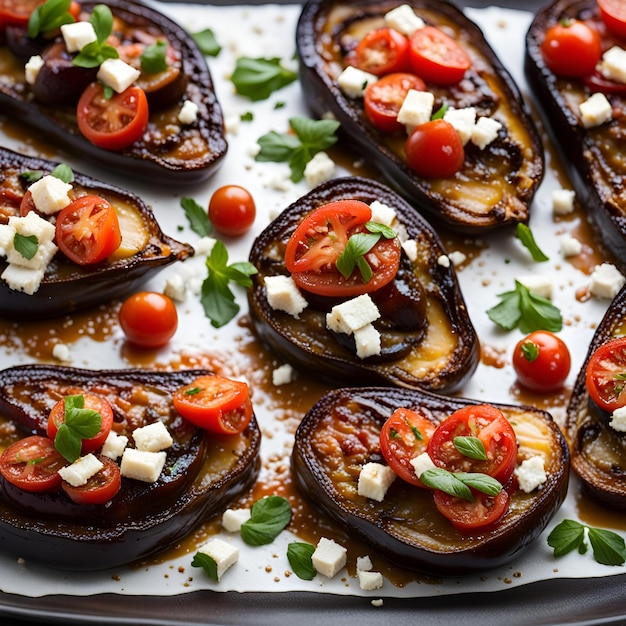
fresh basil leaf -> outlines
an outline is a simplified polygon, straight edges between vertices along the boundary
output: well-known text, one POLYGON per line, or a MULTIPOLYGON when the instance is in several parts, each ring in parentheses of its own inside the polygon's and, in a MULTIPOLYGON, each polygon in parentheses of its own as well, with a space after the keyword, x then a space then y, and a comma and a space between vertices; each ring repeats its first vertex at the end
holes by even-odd
POLYGON ((258 58, 242 57, 236 60, 236 66, 231 79, 238 93, 249 98, 253 101, 265 100, 275 91, 288 85, 297 79, 297 73, 282 67, 280 58, 258 58))
POLYGON ((166 55, 168 44, 164 41, 157 41, 157 42, 146 47, 141 55, 140 60, 141 70, 148 74, 156 74, 167 70, 168 66, 166 59, 166 55))
POLYGON ((301 143, 297 137, 289 134, 280 134, 274 131, 270 131, 265 135, 261 136, 257 141, 260 149, 254 160, 261 162, 288 162, 294 151, 300 147, 301 143))
POLYGON ((310 157, 319 152, 327 149, 336 143, 337 137, 335 134, 340 124, 334 120, 314 120, 304 117, 292 117, 289 121, 291 127, 302 144, 306 146, 313 153, 310 157))
POLYGON ((71 0, 48 0, 34 9, 29 18, 27 28, 27 33, 30 38, 36 38, 41 34, 48 33, 55 30, 65 24, 72 23, 76 20, 69 12, 71 0))
POLYGON ((192 230, 201 236, 211 236, 213 229, 213 227, 208 217, 208 212, 192 198, 188 197, 183 197, 180 202, 192 230))
POLYGON ((25 181, 30 184, 31 184, 39 180, 44 176, 44 172, 40 170, 34 171, 26 171, 22 172, 19 176, 25 181))
POLYGON ((364 257, 376 244, 380 240, 381 234, 363 233, 356 233, 349 238, 345 248, 336 261, 335 264, 340 273, 347 279, 351 275, 356 265, 359 269, 364 283, 368 283, 374 273, 364 257))
POLYGON ((460 453, 469 458, 479 460, 487 460, 487 454, 483 442, 478 437, 466 436, 458 436, 453 438, 453 443, 455 447, 460 453))
POLYGON ((519 301, 519 295, 517 291, 510 291, 498 295, 502 302, 487 310, 487 314, 490 319, 504 330, 513 330, 518 324, 521 318, 521 313, 519 301))
POLYGON ((440 490, 450 495, 470 501, 474 501, 474 497, 469 487, 460 480, 452 473, 442 468, 427 469, 419 475, 420 481, 429 487, 440 490))
POLYGON ((94 8, 90 17, 90 21, 94 28, 98 42, 105 42, 112 32, 114 22, 112 13, 109 7, 104 4, 97 4, 94 8))
POLYGON ((271 543, 290 522, 292 514, 291 508, 289 502, 284 498, 277 496, 267 496, 255 502, 251 509, 251 518, 241 526, 241 536, 245 543, 252 545, 265 545, 271 543))
POLYGON ((194 556, 192 560, 191 565, 194 567, 202 568, 209 577, 211 579, 217 582, 218 580, 217 568, 217 564, 215 560, 211 557, 205 553, 201 552, 197 552, 194 556))
POLYGON ((68 462, 72 463, 78 459, 81 453, 82 441, 67 424, 64 423, 59 425, 57 432, 54 439, 54 445, 56 449, 68 462))
POLYGON ((73 58, 73 64, 80 67, 89 68, 99 67, 105 60, 119 58, 119 54, 116 48, 108 44, 107 40, 112 31, 113 25, 113 16, 109 7, 103 4, 98 4, 94 8, 89 20, 93 26, 96 34, 97 40, 90 43, 83 47, 79 53, 73 58))
POLYGON ((447 104, 443 104, 439 109, 432 114, 430 119, 433 120, 443 119, 447 110, 448 110, 448 106, 447 104))
POLYGON ((198 46, 203 55, 215 57, 220 53, 221 47, 217 41, 214 32, 208 28, 191 35, 192 38, 198 46))
POLYGON ((316 575, 316 571, 311 558, 315 550, 315 546, 309 543, 297 542, 290 542, 287 548, 287 557, 291 567, 296 575, 303 580, 312 580, 316 575))
POLYGON ((56 166, 50 173, 50 175, 55 177, 68 184, 74 181, 74 174, 70 166, 66 164, 61 163, 56 166))
POLYGON ((532 231, 526 224, 518 223, 516 229, 516 235, 523 245, 527 248, 535 262, 544 262, 549 260, 549 257, 540 249, 535 240, 532 231))
POLYGON ((589 541, 592 547, 595 560, 601 564, 615 566, 622 565, 626 560, 626 548, 624 540, 620 535, 608 530, 589 527, 588 532, 589 541))
POLYGON ((503 488, 501 483, 493 477, 483 473, 471 473, 459 472, 454 474, 456 478, 468 486, 476 490, 489 496, 496 496, 503 488))
POLYGON ((248 111, 249 112, 242 113, 240 116, 240 120, 243 122, 250 122, 254 120, 254 115, 252 112, 248 111))
POLYGON ((16 251, 27 260, 31 259, 36 255, 39 248, 39 243, 38 238, 34 235, 27 236, 16 232, 13 241, 13 245, 16 251))
POLYGON ((370 221, 365 224, 366 229, 371 233, 379 233, 386 239, 393 239, 397 237, 397 233, 390 227, 373 221, 370 221))
POLYGON ((558 557, 566 554, 576 549, 585 544, 585 526, 574 520, 565 519, 555 527, 548 536, 547 541, 548 545, 554 549, 554 555, 558 557))

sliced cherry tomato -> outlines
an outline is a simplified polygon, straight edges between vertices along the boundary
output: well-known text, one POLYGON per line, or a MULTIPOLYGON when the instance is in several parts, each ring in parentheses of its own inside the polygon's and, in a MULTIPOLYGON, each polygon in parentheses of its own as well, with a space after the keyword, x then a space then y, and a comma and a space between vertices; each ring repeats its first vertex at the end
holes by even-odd
POLYGON ((602 49, 601 38, 597 31, 583 21, 577 20, 562 20, 547 30, 541 46, 542 55, 547 66, 556 76, 571 77, 581 77, 593 72, 602 55, 602 49))
POLYGON ((131 86, 121 93, 116 93, 110 98, 105 98, 103 86, 99 82, 94 82, 87 87, 80 98, 77 107, 77 120, 80 131, 88 140, 98 147, 108 150, 117 151, 122 150, 141 138, 147 127, 149 118, 148 104, 145 92, 137 86, 131 86))
POLYGON ((612 412, 626 404, 626 337, 620 337, 611 340, 598 348, 589 359, 586 370, 586 386, 590 397, 601 410, 612 412))
POLYGON ((29 212, 33 211, 37 212, 37 211, 32 194, 30 190, 26 190, 26 191, 20 203, 20 215, 24 218, 29 212))
POLYGON ((99 455, 96 457, 103 463, 103 467, 94 475, 88 479, 84 485, 74 486, 63 480, 61 485, 63 489, 73 502, 79 504, 96 505, 108 503, 119 491, 121 486, 121 477, 120 468, 118 464, 107 456, 99 455))
POLYGON ((368 32, 358 44, 354 53, 349 60, 360 69, 380 77, 389 73, 406 71, 408 67, 409 53, 409 41, 402 33, 390 28, 383 28, 368 32))
POLYGON ((607 28, 615 35, 619 37, 626 38, 626 6, 622 0, 598 0, 598 5, 603 20, 607 28))
POLYGON ((450 123, 442 119, 435 119, 427 122, 416 127, 406 141, 405 146, 406 157, 410 168, 419 176, 426 178, 449 178, 459 171, 463 165, 465 155, 463 145, 457 132, 450 123))
POLYGON ((404 126, 397 121, 398 114, 406 96, 410 90, 422 91, 426 90, 426 85, 423 80, 414 74, 398 72, 386 75, 375 82, 368 84, 364 93, 364 108, 366 116, 373 125, 384 132, 392 133, 404 131, 404 126))
POLYGON ((433 494, 435 504, 439 512, 444 516, 459 530, 463 532, 469 532, 476 531, 483 532, 492 528, 502 519, 509 507, 510 497, 504 488, 495 496, 490 496, 472 489, 474 499, 470 501, 451 495, 436 489, 433 494))
POLYGON ((504 485, 508 482, 514 470, 517 456, 517 442, 515 433, 510 423, 499 409, 490 405, 469 405, 457 410, 437 427, 428 444, 428 454, 436 465, 452 472, 474 472, 490 475, 504 485), (458 437, 476 437, 482 442, 487 459, 474 459, 460 451, 454 441, 458 437))
POLYGON ((113 253, 121 244, 121 233, 117 213, 110 203, 105 199, 95 195, 87 195, 74 200, 58 214, 56 224, 56 242, 60 249, 69 259, 78 264, 85 265, 101 262, 113 253))
POLYGON ((337 269, 336 262, 345 249, 350 237, 354 234, 366 231, 365 225, 371 218, 371 209, 366 203, 356 200, 341 200, 332 202, 317 209, 307 215, 295 230, 287 244, 285 254, 285 263, 297 285, 307 291, 324 296, 336 297, 340 296, 351 297, 371 292, 382 287, 391 281, 397 273, 399 267, 401 248, 397 238, 389 239, 381 237, 368 254, 374 257, 376 261, 369 263, 374 273, 369 281, 365 282, 359 270, 355 269, 347 279, 337 269))
POLYGON ((209 218, 216 230, 227 236, 240 236, 246 233, 254 222, 256 214, 256 206, 252 195, 243 187, 236 185, 227 185, 217 189, 213 194, 209 202, 208 213, 209 218))
POLYGON ((399 408, 386 420, 381 429, 380 438, 381 452, 387 463, 400 478, 416 486, 425 487, 416 475, 413 467, 409 461, 426 451, 428 443, 436 427, 429 419, 414 411, 404 408, 399 408))
POLYGON ((66 466, 67 462, 59 452, 55 449, 54 444, 49 438, 41 436, 30 436, 16 442, 6 448, 0 457, 0 473, 7 481, 25 491, 32 492, 38 492, 49 491, 59 487, 62 481, 57 471, 66 466))
POLYGON ((409 59, 414 72, 428 83, 439 85, 453 85, 459 83, 463 78, 466 72, 471 66, 471 59, 465 50, 453 39, 440 29, 433 26, 426 26, 417 30, 411 37, 409 41, 409 59))
POLYGON ((241 433, 249 424, 253 413, 248 384, 217 375, 208 375, 199 377, 189 384, 175 391, 173 398, 174 406, 181 416, 198 426, 211 432, 229 435, 241 433))
POLYGON ((563 340, 549 331, 534 331, 518 342, 514 350, 512 361, 519 382, 524 386, 534 391, 549 392, 561 389, 569 373, 571 365, 571 359, 569 349, 563 340))
POLYGON ((582 77, 582 80, 585 85, 592 93, 599 92, 606 94, 611 94, 622 95, 626 94, 626 83, 620 83, 604 77, 600 72, 596 71, 582 77))
POLYGON ((141 347, 150 348, 164 347, 175 334, 178 324, 178 317, 175 303, 167 296, 157 292, 139 292, 126 299, 119 311, 119 318, 120 324, 129 342, 141 347))
MULTIPOLYGON (((95 451, 103 445, 111 429, 114 417, 112 407, 106 398, 90 393, 82 394, 84 401, 82 408, 95 411, 101 415, 101 426, 99 432, 92 437, 88 438, 82 440, 81 453, 84 454, 95 451)), ((58 431, 59 426, 65 422, 66 413, 65 408, 65 399, 61 399, 52 408, 47 421, 47 434, 50 439, 54 440, 58 431)))
POLYGON ((14 25, 26 27, 31 14, 40 4, 43 4, 44 0, 0 0, 0 28, 9 25, 14 25))

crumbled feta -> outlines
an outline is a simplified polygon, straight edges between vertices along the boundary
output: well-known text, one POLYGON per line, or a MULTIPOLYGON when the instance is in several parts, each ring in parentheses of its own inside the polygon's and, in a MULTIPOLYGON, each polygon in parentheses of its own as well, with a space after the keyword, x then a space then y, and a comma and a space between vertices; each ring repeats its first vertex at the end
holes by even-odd
POLYGON ((448 255, 442 254, 437 259, 437 264, 442 267, 449 268, 452 264, 450 259, 448 255))
POLYGON ((59 212, 71 203, 71 199, 69 194, 73 187, 72 185, 63 181, 55 176, 47 175, 35 182, 29 187, 35 207, 39 212, 47 215, 51 215, 59 212))
POLYGON ((179 112, 177 117, 178 121, 182 124, 188 125, 192 124, 197 120, 198 110, 198 105, 190 100, 185 100, 179 112))
POLYGON ((387 27, 394 29, 408 37, 414 34, 415 31, 424 27, 425 23, 415 12, 411 6, 407 4, 403 4, 387 12, 384 17, 385 23, 387 27))
POLYGON ((369 205, 372 212, 371 221, 390 227, 396 218, 397 216, 395 209, 377 200, 375 200, 369 205))
POLYGON ((379 332, 372 324, 368 324, 360 328, 355 330, 354 335, 357 357, 364 359, 368 357, 380 354, 381 350, 381 337, 379 332))
POLYGON ((328 156, 326 152, 321 151, 314 155, 312 159, 305 165, 304 176, 308 186, 312 188, 317 186, 323 182, 330 179, 334 176, 336 167, 335 162, 328 156))
POLYGON ((368 555, 361 557, 357 557, 356 562, 356 571, 368 571, 372 570, 373 566, 371 559, 368 555))
POLYGON ((564 215, 572 213, 574 209, 575 191, 568 189, 558 189, 552 191, 551 197, 552 201, 552 210, 555 215, 564 215))
POLYGON ((326 323, 328 328, 333 331, 340 333, 351 334, 380 318, 380 312, 371 298, 368 294, 363 294, 334 306, 326 317, 326 323))
POLYGON ((177 302, 184 302, 186 295, 186 286, 185 281, 182 275, 178 273, 174 273, 166 278, 163 293, 177 302))
POLYGON ((213 538, 198 548, 198 552, 205 554, 215 561, 217 568, 217 577, 219 581, 226 571, 238 561, 239 557, 239 549, 227 542, 217 538, 213 538))
POLYGON ((600 92, 596 92, 583 102, 579 106, 581 117, 581 121, 584 128, 590 128, 599 126, 611 120, 612 118, 612 107, 606 96, 600 92))
POLYGON ((101 450, 101 454, 115 460, 122 456, 128 443, 128 437, 124 435, 120 435, 111 429, 106 439, 101 450))
POLYGON ((133 431, 132 435, 136 448, 142 451, 157 452, 173 446, 173 438, 162 421, 157 421, 142 427, 137 428, 133 431))
POLYGON ((97 41, 97 36, 93 24, 88 21, 79 21, 61 25, 60 29, 67 51, 71 53, 80 51, 88 44, 97 41))
POLYGON ((9 227, 13 229, 13 234, 10 247, 6 251, 6 258, 10 264, 33 270, 44 270, 50 262, 58 249, 53 242, 55 231, 54 225, 39 216, 32 210, 24 217, 13 216, 9 218, 9 227), (36 253, 30 258, 25 257, 14 245, 16 234, 26 237, 36 237, 38 246, 36 253))
POLYGON ((364 571, 358 571, 358 575, 359 583, 360 588, 365 591, 369 591, 381 588, 383 585, 383 577, 381 572, 364 571))
POLYGON ((240 508, 238 509, 226 509, 222 516, 222 527, 228 532, 238 532, 241 530, 241 526, 251 518, 251 509, 247 508, 240 508))
POLYGON ((418 256, 417 245, 417 241, 413 239, 409 239, 402 242, 402 247, 410 261, 415 262, 418 256))
POLYGON ((331 578, 345 566, 347 559, 347 552, 346 548, 338 544, 334 540, 321 537, 312 556, 312 563, 317 572, 329 578, 331 578))
POLYGON ((516 277, 516 280, 527 288, 531 292, 547 299, 551 299, 553 291, 553 282, 551 278, 547 276, 537 275, 527 275, 525 276, 520 276, 516 277))
POLYGON ((265 279, 266 296, 270 307, 274 309, 283 311, 297 319, 308 305, 308 303, 299 290, 291 276, 279 275, 274 276, 267 276, 265 279))
POLYGON ((241 115, 236 114, 225 116, 224 121, 225 130, 227 133, 235 136, 238 135, 241 127, 241 115))
POLYGON ((604 52, 601 59, 596 68, 604 77, 610 80, 621 83, 626 83, 626 50, 618 46, 613 46, 604 52))
POLYGON ((157 481, 165 464, 167 454, 165 451, 154 452, 142 450, 138 450, 134 448, 126 448, 123 453, 120 469, 122 476, 150 483, 153 483, 157 481))
POLYGON ((391 485, 395 481, 396 475, 392 468, 386 465, 374 462, 368 462, 362 468, 359 475, 357 493, 360 495, 379 502, 383 501, 387 491, 391 485))
POLYGON ((448 254, 449 259, 452 263, 452 264, 457 266, 462 264, 467 260, 467 256, 463 252, 459 251, 453 251, 448 254))
POLYGON ((107 59, 101 64, 97 74, 97 79, 109 86, 118 93, 125 91, 129 87, 138 79, 141 74, 140 70, 134 68, 118 57, 113 59, 107 59))
POLYGON ((377 81, 378 77, 375 75, 352 66, 347 66, 341 73, 337 80, 339 86, 344 95, 353 98, 357 98, 362 97, 367 86, 377 81))
POLYGON ((272 381, 274 386, 279 386, 291 383, 294 377, 294 371, 292 366, 288 364, 283 364, 273 370, 272 375, 272 381))
POLYGON ((43 58, 39 55, 32 55, 29 59, 25 65, 24 69, 25 73, 25 79, 27 83, 33 85, 36 81, 38 75, 45 62, 43 58))
POLYGON ((212 237, 206 236, 202 236, 194 245, 194 249, 197 254, 205 255, 209 256, 211 252, 217 240, 217 239, 212 237))
POLYGON ((577 239, 568 234, 564 234, 559 237, 560 250, 561 254, 565 257, 570 257, 578 255, 582 252, 583 244, 577 239))
POLYGON ((591 281, 590 290, 591 294, 599 298, 613 299, 624 285, 626 279, 613 264, 603 263, 596 266, 591 275, 591 281))
POLYGON ((71 353, 69 348, 67 344, 61 343, 56 343, 53 347, 52 352, 52 356, 59 361, 64 362, 69 362, 71 359, 71 353))
POLYGON ((74 487, 78 487, 86 484, 88 480, 103 468, 103 464, 95 455, 90 453, 84 456, 80 457, 71 464, 58 470, 60 477, 74 487))
POLYGON ((413 467, 416 475, 419 478, 424 471, 432 469, 436 469, 436 466, 427 452, 423 452, 423 453, 414 458, 409 461, 413 467))
POLYGON ((456 130, 463 145, 465 145, 471 140, 473 131, 476 124, 476 111, 475 107, 466 107, 461 109, 449 108, 445 113, 443 119, 451 124, 456 130))
POLYGON ((547 476, 544 465, 544 459, 540 456, 533 456, 523 461, 515 470, 515 476, 517 477, 520 489, 526 493, 530 493, 547 481, 547 476))
POLYGON ((0 278, 6 282, 10 289, 23 292, 29 295, 33 295, 38 290, 45 273, 43 269, 32 269, 9 263, 0 276, 0 278))
POLYGON ((412 88, 407 94, 398 112, 397 121, 405 126, 410 133, 415 127, 427 122, 431 119, 434 102, 434 96, 431 92, 414 90, 412 88))
POLYGON ((626 407, 619 407, 612 413, 609 425, 613 429, 618 432, 626 432, 626 407))
POLYGON ((375 607, 382 607, 384 603, 383 599, 375 599, 371 601, 371 605, 375 607))
POLYGON ((482 150, 496 139, 497 139, 499 131, 502 127, 501 123, 494 119, 489 117, 480 117, 472 129, 471 140, 472 143, 482 150))

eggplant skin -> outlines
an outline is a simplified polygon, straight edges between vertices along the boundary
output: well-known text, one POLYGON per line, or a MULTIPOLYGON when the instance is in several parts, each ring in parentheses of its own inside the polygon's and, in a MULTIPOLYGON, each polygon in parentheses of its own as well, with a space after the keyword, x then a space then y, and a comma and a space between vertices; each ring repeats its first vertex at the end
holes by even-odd
POLYGON ((123 478, 121 491, 106 505, 75 505, 63 494, 20 494, 0 477, 0 551, 60 570, 96 571, 116 567, 149 557, 173 546, 202 522, 222 512, 234 500, 252 487, 259 473, 261 433, 255 417, 243 433, 230 437, 214 436, 186 422, 170 407, 173 390, 193 381, 197 376, 211 374, 208 370, 185 370, 166 372, 135 369, 115 370, 89 370, 64 366, 26 365, 0 370, 0 414, 29 433, 45 434, 45 425, 50 407, 59 397, 58 392, 80 393, 92 389, 111 398, 118 430, 131 438, 134 428, 163 418, 176 443, 168 451, 166 468, 157 482, 150 484, 123 478), (135 412, 129 419, 117 397, 129 399, 137 392, 164 404, 166 415, 155 417, 154 404, 134 405, 134 411, 141 410, 141 420, 135 412))
POLYGON ((296 433, 291 465, 296 485, 317 508, 399 567, 432 575, 449 576, 483 571, 506 564, 521 555, 546 527, 566 497, 569 478, 569 450, 564 437, 550 415, 533 407, 498 405, 516 430, 521 453, 540 454, 531 447, 539 432, 547 443, 546 470, 549 478, 540 489, 528 494, 517 490, 511 497, 509 510, 496 529, 474 535, 460 534, 435 508, 430 491, 413 486, 397 478, 389 489, 383 501, 379 503, 357 495, 358 474, 363 464, 369 461, 384 462, 377 442, 381 426, 396 408, 404 407, 423 412, 437 424, 454 411, 475 401, 409 390, 370 387, 337 389, 323 396, 304 417, 296 433))
MULTIPOLYGON (((60 106, 54 107, 35 102, 23 76, 23 61, 15 61, 19 80, 8 76, 0 84, 0 108, 3 114, 13 118, 42 134, 74 156, 86 158, 96 164, 133 178, 140 178, 152 183, 167 185, 173 184, 197 183, 211 176, 222 163, 228 147, 225 135, 223 115, 205 58, 191 37, 183 28, 155 9, 133 0, 107 0, 106 4, 115 16, 130 24, 164 36, 180 55, 183 71, 188 80, 184 96, 172 106, 173 125, 177 124, 175 115, 186 98, 198 105, 198 119, 192 126, 182 126, 176 135, 158 127, 156 117, 152 116, 144 137, 122 151, 116 152, 97 148, 81 135, 76 122, 75 107, 60 106), (153 140, 151 135, 167 135, 166 139, 153 140)), ((83 10, 91 12, 98 2, 80 2, 83 10)))
MULTIPOLYGON (((559 152, 580 204, 591 219, 598 241, 614 258, 614 262, 622 271, 626 271, 626 210, 624 201, 626 168, 621 157, 626 123, 623 113, 626 103, 625 95, 606 93, 615 113, 612 120, 602 126, 585 130, 581 124, 577 106, 592 94, 580 79, 566 79, 555 76, 546 66, 540 48, 547 29, 567 18, 592 20, 594 28, 606 36, 595 0, 558 0, 545 6, 535 17, 527 33, 524 69, 527 80, 554 144, 559 152)), ((608 45, 606 39, 603 49, 608 45)))
MULTIPOLYGON (((115 208, 124 205, 137 216, 136 222, 143 230, 145 245, 134 253, 118 258, 114 255, 105 261, 94 265, 80 266, 70 261, 59 251, 48 267, 38 291, 31 295, 11 289, 6 282, 0 279, 0 317, 21 320, 40 319, 69 314, 120 298, 130 293, 147 280, 172 263, 184 260, 195 253, 191 245, 172 239, 162 231, 151 210, 140 197, 128 191, 74 171, 73 188, 105 197, 115 208)), ((40 171, 48 174, 58 163, 33 157, 28 157, 0 147, 0 190, 4 187, 23 194, 24 189, 19 175, 24 172, 40 171)), ((0 257, 0 273, 7 263, 0 257)), ((121 220, 122 232, 125 223, 121 220)))
POLYGON ((585 382, 587 365, 595 350, 611 339, 624 335, 626 326, 626 288, 623 288, 610 305, 597 328, 591 342, 585 359, 574 385, 566 414, 566 425, 572 459, 572 468, 579 478, 586 493, 599 502, 613 509, 626 510, 626 435, 617 432, 609 426, 610 415, 599 409, 588 395, 585 382))
POLYGON ((309 0, 304 6, 297 26, 296 42, 300 65, 300 78, 308 105, 316 116, 324 117, 330 114, 341 123, 340 132, 349 146, 369 165, 378 170, 384 179, 429 218, 459 232, 476 233, 529 221, 531 202, 544 174, 544 152, 540 137, 517 85, 488 44, 479 28, 452 4, 439 0, 410 0, 408 4, 427 22, 445 29, 471 54, 473 65, 460 85, 452 88, 426 85, 435 95, 435 109, 444 104, 458 108, 475 105, 478 115, 495 116, 507 131, 482 151, 467 146, 464 167, 451 179, 420 179, 406 164, 400 147, 388 135, 377 130, 366 118, 361 101, 346 97, 338 86, 337 78, 345 64, 344 34, 354 28, 361 20, 368 23, 370 28, 381 27, 384 14, 402 3, 395 0, 367 0, 356 3, 339 0, 309 0))
POLYGON ((248 291, 249 309, 255 332, 271 350, 301 369, 317 373, 335 383, 395 385, 412 388, 418 387, 447 393, 459 388, 476 370, 480 353, 480 346, 453 268, 441 266, 436 260, 446 252, 435 231, 405 200, 382 183, 358 177, 332 179, 322 184, 286 208, 254 241, 249 260, 259 272, 253 276, 253 285, 248 291), (265 276, 288 273, 284 265, 284 252, 287 241, 301 220, 314 209, 334 200, 357 199, 369 204, 377 200, 395 209, 398 221, 405 227, 408 237, 416 240, 419 254, 412 268, 424 287, 428 304, 428 326, 423 340, 407 355, 396 360, 377 362, 359 359, 354 353, 340 346, 325 327, 325 314, 308 306, 297 319, 286 313, 271 308, 268 303, 264 283, 265 276))

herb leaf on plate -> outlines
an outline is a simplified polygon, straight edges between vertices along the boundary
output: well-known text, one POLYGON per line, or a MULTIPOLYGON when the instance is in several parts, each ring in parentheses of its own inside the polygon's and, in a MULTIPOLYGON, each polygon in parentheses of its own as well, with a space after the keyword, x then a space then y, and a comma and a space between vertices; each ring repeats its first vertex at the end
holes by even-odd
POLYGON ((259 101, 267 99, 273 92, 288 85, 297 79, 297 73, 284 67, 280 58, 262 58, 240 57, 236 62, 236 66, 231 79, 238 93, 249 98, 253 101, 259 101))

